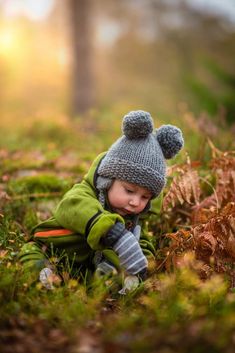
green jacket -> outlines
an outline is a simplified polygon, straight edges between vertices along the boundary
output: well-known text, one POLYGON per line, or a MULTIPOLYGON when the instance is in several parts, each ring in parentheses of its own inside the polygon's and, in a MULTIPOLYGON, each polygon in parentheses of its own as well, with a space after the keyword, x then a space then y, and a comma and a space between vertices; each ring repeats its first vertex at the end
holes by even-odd
POLYGON ((119 262, 115 253, 110 249, 105 249, 100 240, 104 237, 112 226, 118 221, 124 223, 126 227, 130 228, 136 225, 138 217, 138 222, 142 227, 142 233, 140 239, 140 245, 146 255, 154 254, 155 250, 150 240, 144 225, 143 219, 147 217, 147 212, 139 217, 133 216, 124 217, 103 208, 98 199, 98 195, 96 187, 97 172, 99 164, 106 153, 101 153, 94 161, 81 183, 74 185, 64 196, 58 205, 54 213, 54 216, 36 226, 33 230, 33 240, 41 246, 45 246, 55 253, 58 251, 66 252, 69 257, 78 262, 84 262, 93 255, 96 250, 101 250, 105 256, 117 266, 119 262))

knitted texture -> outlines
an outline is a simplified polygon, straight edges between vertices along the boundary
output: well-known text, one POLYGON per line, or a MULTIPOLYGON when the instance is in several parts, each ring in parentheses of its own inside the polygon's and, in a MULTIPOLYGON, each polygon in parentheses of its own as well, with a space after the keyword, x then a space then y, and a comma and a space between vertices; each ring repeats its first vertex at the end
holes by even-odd
POLYGON ((125 229, 125 225, 123 223, 119 222, 118 222, 113 226, 111 228, 103 239, 105 246, 112 247, 116 243, 118 239, 126 233, 129 232, 125 229))
POLYGON ((142 228, 138 225, 134 228, 133 233, 126 230, 125 226, 121 222, 117 222, 109 231, 103 240, 105 245, 113 248, 113 249, 117 254, 119 258, 121 266, 126 269, 127 273, 131 275, 134 275, 146 270, 147 268, 147 260, 143 253, 141 248, 139 244, 140 233, 142 228))
POLYGON ((111 179, 118 179, 139 185, 145 187, 152 192, 154 198, 159 195, 166 183, 166 166, 165 159, 174 157, 182 148, 184 143, 181 130, 174 126, 170 125, 164 125, 155 131, 153 131, 153 120, 150 114, 147 112, 139 110, 128 113, 123 119, 122 130, 124 135, 117 140, 110 148, 101 163, 98 170, 98 174, 103 177, 111 179))
POLYGON ((114 251, 117 253, 120 260, 120 265, 125 269, 127 273, 131 275, 135 275, 147 269, 148 263, 146 258, 143 253, 141 248, 133 233, 129 232, 127 232, 120 237, 113 246, 114 251))
POLYGON ((106 190, 108 190, 110 188, 113 181, 112 179, 103 177, 102 176, 98 176, 96 184, 96 186, 99 191, 99 201, 104 208, 105 206, 105 202, 106 198, 105 194, 106 190))
POLYGON ((170 159, 174 157, 177 152, 182 148, 183 144, 182 133, 180 129, 174 126, 170 125, 163 125, 158 129, 156 131, 156 136, 157 140, 161 147, 163 154, 166 159, 170 159))

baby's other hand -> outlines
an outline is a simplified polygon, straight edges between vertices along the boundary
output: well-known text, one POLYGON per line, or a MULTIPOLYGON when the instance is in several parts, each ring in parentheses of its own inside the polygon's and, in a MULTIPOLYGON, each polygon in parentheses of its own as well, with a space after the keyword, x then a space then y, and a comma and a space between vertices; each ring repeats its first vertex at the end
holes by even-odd
POLYGON ((138 286, 140 282, 139 281, 138 277, 134 275, 130 275, 125 278, 123 287, 118 293, 122 295, 126 295, 126 294, 131 292, 135 290, 138 286))
POLYGON ((53 290, 55 288, 54 285, 59 285, 61 281, 60 277, 53 272, 50 268, 46 267, 42 269, 39 274, 39 279, 43 286, 44 287, 49 290, 53 290))

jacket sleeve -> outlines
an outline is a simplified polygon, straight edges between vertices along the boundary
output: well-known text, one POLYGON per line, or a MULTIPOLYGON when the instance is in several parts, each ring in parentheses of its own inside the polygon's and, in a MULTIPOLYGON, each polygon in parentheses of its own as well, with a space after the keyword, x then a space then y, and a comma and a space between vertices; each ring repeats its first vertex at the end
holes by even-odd
POLYGON ((94 188, 90 185, 88 181, 84 179, 80 184, 75 184, 72 189, 67 192, 56 208, 54 216, 56 220, 60 225, 77 233, 84 235, 87 239, 88 244, 93 250, 103 249, 103 246, 100 241, 101 237, 105 235, 112 226, 118 221, 124 222, 123 218, 117 214, 111 213, 104 209, 98 200, 94 188))

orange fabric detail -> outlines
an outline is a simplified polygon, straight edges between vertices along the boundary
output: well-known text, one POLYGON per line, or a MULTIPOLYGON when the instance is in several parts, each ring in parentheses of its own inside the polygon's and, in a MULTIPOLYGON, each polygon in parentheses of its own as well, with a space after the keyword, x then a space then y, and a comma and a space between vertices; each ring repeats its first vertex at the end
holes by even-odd
POLYGON ((74 232, 70 230, 66 229, 55 229, 57 230, 40 231, 35 233, 34 236, 36 237, 40 237, 61 236, 74 234, 74 232))

